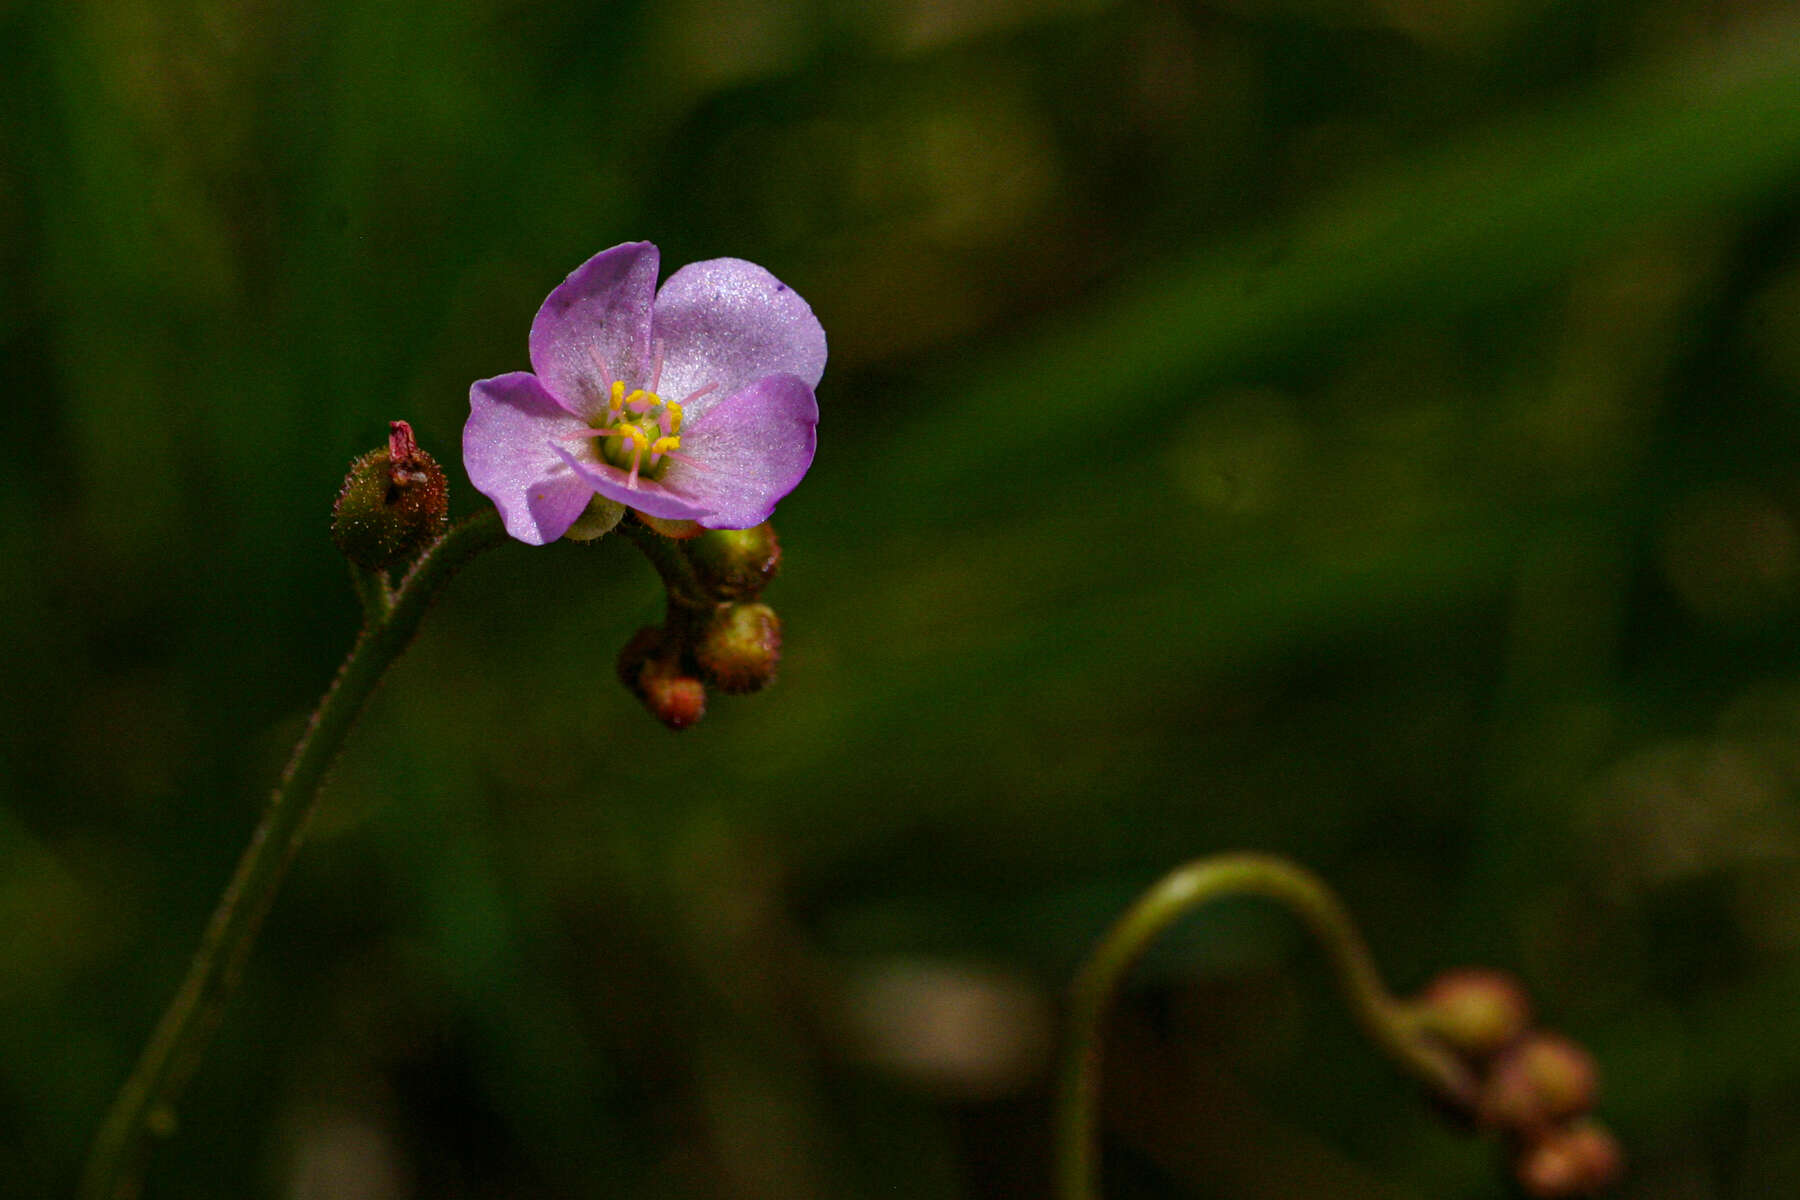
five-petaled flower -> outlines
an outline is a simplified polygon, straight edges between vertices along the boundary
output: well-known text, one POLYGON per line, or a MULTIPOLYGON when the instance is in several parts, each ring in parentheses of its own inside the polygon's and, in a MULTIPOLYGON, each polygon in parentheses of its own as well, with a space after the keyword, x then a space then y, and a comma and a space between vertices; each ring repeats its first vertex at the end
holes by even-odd
POLYGON ((827 359, 824 331, 804 300, 758 265, 730 257, 694 263, 678 270, 657 290, 659 251, 649 243, 626 243, 602 252, 577 268, 545 298, 528 338, 532 373, 516 372, 475 382, 463 438, 464 464, 474 486, 496 504, 509 535, 539 545, 562 538, 598 495, 653 517, 719 529, 749 528, 762 522, 804 475, 814 456, 818 415, 814 392, 827 359))

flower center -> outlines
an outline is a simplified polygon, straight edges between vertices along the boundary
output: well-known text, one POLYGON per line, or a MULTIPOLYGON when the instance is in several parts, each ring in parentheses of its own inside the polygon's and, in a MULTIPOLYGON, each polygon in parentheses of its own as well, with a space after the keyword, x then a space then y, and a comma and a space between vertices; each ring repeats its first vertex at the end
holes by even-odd
POLYGON ((595 424, 597 450, 603 461, 630 472, 632 483, 638 478, 659 479, 667 469, 672 452, 679 450, 681 443, 679 433, 683 419, 682 405, 644 389, 627 390, 622 380, 611 383, 607 412, 595 424))

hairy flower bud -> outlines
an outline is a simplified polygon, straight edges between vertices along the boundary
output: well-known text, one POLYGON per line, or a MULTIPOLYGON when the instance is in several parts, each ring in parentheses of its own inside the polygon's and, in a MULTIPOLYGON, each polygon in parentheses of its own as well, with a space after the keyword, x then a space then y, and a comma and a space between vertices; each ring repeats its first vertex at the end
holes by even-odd
POLYGON ((1494 1061, 1481 1101, 1482 1115, 1490 1124, 1516 1130, 1528 1130, 1553 1125, 1586 1113, 1594 1103, 1598 1088, 1598 1069, 1590 1053, 1564 1036, 1534 1032, 1501 1053, 1494 1061))
POLYGON ((759 690, 773 681, 780 657, 781 625, 778 615, 767 604, 727 604, 714 612, 701 631, 693 652, 701 673, 706 680, 728 694, 743 694, 759 690))
POLYGON ((1532 1197, 1555 1198, 1595 1195, 1615 1182, 1623 1171, 1623 1156, 1616 1140, 1602 1127, 1592 1121, 1581 1121, 1569 1126, 1552 1129, 1541 1137, 1521 1142, 1515 1161, 1515 1172, 1522 1190, 1532 1197))
POLYGON ((380 570, 407 560, 444 533, 447 526, 448 501, 446 477, 431 456, 418 446, 407 421, 391 421, 389 444, 355 459, 333 507, 332 538, 342 553, 358 566, 380 570))
POLYGON ((627 510, 625 506, 596 494, 581 515, 570 526, 563 536, 568 539, 583 542, 597 540, 617 527, 627 510))
POLYGON ((1467 968, 1445 972, 1432 981, 1415 1002, 1414 1011, 1419 1027, 1468 1059, 1485 1059, 1521 1037, 1530 1025, 1530 1005, 1524 990, 1516 979, 1503 972, 1479 968, 1467 968))
POLYGON ((702 586, 721 600, 747 600, 756 597, 775 576, 781 562, 781 549, 772 524, 765 522, 752 528, 737 530, 709 530, 685 544, 684 548, 702 586))

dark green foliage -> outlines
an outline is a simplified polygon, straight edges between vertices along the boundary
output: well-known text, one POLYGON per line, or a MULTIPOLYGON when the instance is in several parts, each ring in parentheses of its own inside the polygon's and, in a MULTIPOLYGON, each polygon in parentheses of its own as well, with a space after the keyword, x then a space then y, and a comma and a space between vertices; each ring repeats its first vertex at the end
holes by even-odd
MULTIPOLYGON (((616 648, 660 615, 659 584, 620 540, 491 553, 459 577, 355 734, 216 1046, 149 1178, 151 1198, 351 1194, 313 1169, 354 1161, 369 1196, 1004 1197, 1041 1194, 1049 1157, 1039 1075, 1057 997, 1090 939, 1147 883, 1189 856, 1243 846, 1295 854, 1341 889, 1401 990, 1461 962, 1519 974, 1546 1022, 1592 1047, 1642 1194, 1785 1196, 1800 1188, 1800 898, 1791 861, 1800 843, 1800 37, 1700 0, 1218 3, 248 3, 124 0, 0 8, 0 599, 0 696, 0 1152, 9 1196, 67 1195, 86 1140, 182 967, 285 753, 356 630, 357 606, 323 526, 344 465, 405 415, 468 511, 457 446, 470 381, 522 367, 529 315, 570 264, 623 239, 656 240, 670 265, 725 254, 762 262, 812 303, 831 338, 817 467, 781 509, 781 681, 672 739, 611 679, 616 648)), ((1120 1066, 1143 1084, 1111 1158, 1125 1196, 1500 1196, 1484 1151, 1444 1130, 1356 1039, 1282 921, 1250 906, 1194 922, 1146 963, 1120 1066)))

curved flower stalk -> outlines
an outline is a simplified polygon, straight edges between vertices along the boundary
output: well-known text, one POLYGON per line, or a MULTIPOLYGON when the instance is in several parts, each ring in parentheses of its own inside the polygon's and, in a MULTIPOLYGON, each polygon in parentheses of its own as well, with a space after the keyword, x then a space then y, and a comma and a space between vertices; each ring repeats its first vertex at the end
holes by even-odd
POLYGON ((463 440, 465 466, 475 487, 496 503, 511 537, 538 546, 562 538, 591 508, 621 505, 657 520, 694 523, 707 529, 743 529, 761 524, 807 472, 815 451, 818 414, 814 393, 826 361, 825 333, 807 303, 763 268, 731 257, 689 264, 655 289, 660 256, 655 246, 644 242, 618 245, 584 262, 547 296, 530 329, 531 369, 475 382, 463 440))
POLYGON ((1530 1029, 1528 1002, 1516 982, 1498 972, 1468 969, 1444 973, 1415 1000, 1403 1001, 1389 993, 1355 924, 1331 890, 1313 874, 1279 857, 1239 852, 1198 860, 1173 871, 1152 887, 1115 923, 1083 966, 1072 988, 1067 1039, 1059 1087, 1055 1175, 1057 1200, 1100 1200, 1098 1118, 1100 1049, 1105 1011, 1131 968, 1154 940, 1180 917, 1217 898, 1249 895, 1273 900, 1292 911, 1326 951, 1340 994, 1371 1041, 1450 1113, 1475 1127, 1500 1132, 1510 1145, 1514 1175, 1527 1194, 1544 1198, 1590 1196, 1610 1185, 1622 1171, 1622 1157, 1610 1134, 1589 1116, 1596 1096, 1597 1072, 1589 1055, 1567 1039, 1530 1029))

